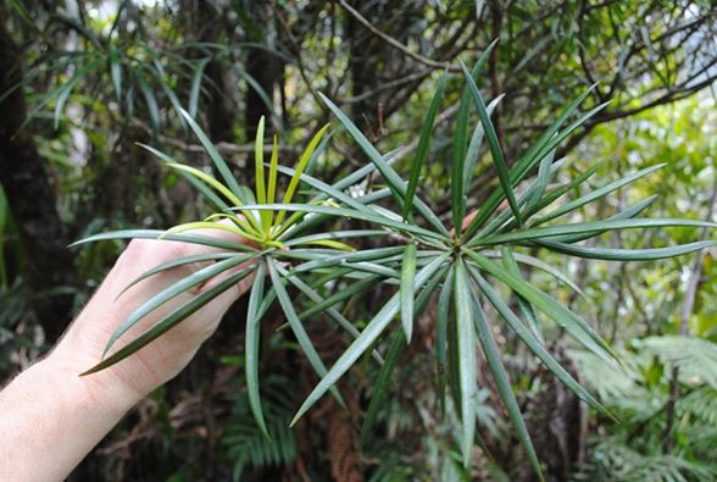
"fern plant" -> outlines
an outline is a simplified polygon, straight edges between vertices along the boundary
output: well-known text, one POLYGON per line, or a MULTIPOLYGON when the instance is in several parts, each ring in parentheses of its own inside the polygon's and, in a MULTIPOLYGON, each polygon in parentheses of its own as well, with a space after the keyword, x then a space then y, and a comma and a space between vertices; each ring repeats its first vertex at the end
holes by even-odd
POLYGON ((594 355, 578 351, 574 353, 582 376, 599 395, 602 402, 616 412, 623 423, 612 432, 609 438, 596 438, 588 460, 576 473, 573 480, 608 481, 626 482, 647 480, 660 482, 713 480, 717 474, 717 466, 712 462, 717 454, 717 431, 713 428, 717 417, 717 393, 714 376, 717 346, 707 340, 691 337, 670 335, 649 337, 632 341, 630 351, 622 352, 621 357, 627 370, 614 370, 606 367, 594 355), (682 397, 674 398, 671 366, 678 366, 682 397), (666 440, 673 442, 667 450, 666 440))
POLYGON ((285 394, 285 387, 289 380, 279 377, 269 377, 262 389, 262 394, 266 407, 266 412, 268 417, 267 428, 270 438, 265 435, 255 422, 250 406, 250 400, 248 394, 243 391, 236 399, 231 419, 228 421, 223 441, 228 456, 234 461, 233 480, 238 481, 242 480, 242 475, 248 467, 256 468, 285 465, 293 462, 297 455, 297 448, 295 436, 289 425, 292 408, 288 403, 285 394))
MULTIPOLYGON (((160 303, 195 283, 252 259, 255 264, 216 289, 220 290, 251 271, 255 273, 247 316, 246 364, 252 410, 260 426, 265 428, 259 397, 257 374, 258 323, 269 305, 277 298, 300 344, 321 380, 296 412, 293 424, 330 390, 340 400, 335 383, 400 319, 400 334, 393 338, 373 389, 373 399, 363 427, 367 432, 387 391, 391 373, 403 348, 412 340, 414 320, 422 304, 435 297, 437 301, 435 364, 461 419, 460 442, 464 466, 470 466, 475 435, 478 349, 482 352, 509 417, 536 473, 542 478, 541 469, 483 304, 491 304, 501 319, 545 366, 578 396, 604 413, 608 411, 560 365, 543 344, 540 316, 550 318, 604 363, 618 365, 618 356, 584 319, 522 277, 518 264, 526 264, 541 269, 572 285, 564 274, 536 258, 520 252, 520 247, 541 248, 571 256, 618 261, 654 260, 693 252, 716 243, 704 241, 677 246, 634 250, 586 246, 579 243, 613 230, 716 226, 711 223, 681 219, 640 217, 655 198, 648 198, 608 218, 576 223, 558 221, 563 217, 659 169, 656 165, 588 191, 579 198, 551 207, 566 194, 584 186, 595 170, 588 171, 566 184, 553 184, 560 163, 554 153, 565 139, 605 106, 600 105, 569 122, 589 94, 590 89, 566 107, 555 122, 510 166, 506 160, 489 114, 501 97, 487 105, 475 81, 489 55, 487 48, 471 71, 463 66, 464 86, 452 131, 451 228, 417 194, 422 171, 430 152, 433 128, 448 79, 441 78, 426 114, 415 155, 406 180, 392 167, 391 154, 383 155, 329 98, 321 98, 371 162, 332 186, 306 174, 305 167, 324 130, 315 136, 294 170, 280 167, 272 155, 266 187, 262 154, 263 130, 260 124, 256 155, 256 202, 236 183, 221 157, 189 115, 183 115, 200 140, 225 181, 225 185, 191 168, 168 164, 183 173, 221 210, 206 221, 218 229, 230 229, 255 242, 256 246, 234 245, 182 232, 208 224, 183 225, 166 231, 128 231, 94 236, 84 241, 142 236, 203 243, 227 249, 218 263, 167 289, 138 310, 113 336, 108 347, 131 325, 160 303), (324 309, 356 338, 328 370, 313 348, 284 284, 291 283, 316 305, 303 313, 309 317, 324 309), (331 306, 367 290, 379 283, 398 285, 398 289, 373 316, 361 332, 331 306), (484 139, 500 183, 475 213, 467 213, 467 197, 484 139), (308 281, 310 273, 321 273, 320 285, 342 277, 357 281, 350 289, 323 300, 308 281), (387 186, 355 198, 345 190, 377 169, 387 186), (354 236, 390 236, 392 245, 366 250, 351 251, 343 242, 354 236), (333 218, 366 222, 377 227, 371 230, 320 231, 333 218), (274 190, 276 172, 293 175, 283 202, 276 202, 274 190), (292 190, 301 182, 313 189, 313 198, 292 204, 292 190), (499 293, 497 284, 505 285, 517 296, 519 308, 516 313, 499 293), (229 219, 233 226, 217 225, 217 218, 229 219), (470 126, 472 110, 479 116, 475 126, 470 126), (266 275, 272 282, 269 290, 263 289, 266 275), (299 235, 309 228, 312 234, 299 235)), ((215 291, 179 310, 91 370, 96 371, 120 360, 165 331, 219 291, 215 291)), ((192 259, 157 267, 152 273, 192 259)))

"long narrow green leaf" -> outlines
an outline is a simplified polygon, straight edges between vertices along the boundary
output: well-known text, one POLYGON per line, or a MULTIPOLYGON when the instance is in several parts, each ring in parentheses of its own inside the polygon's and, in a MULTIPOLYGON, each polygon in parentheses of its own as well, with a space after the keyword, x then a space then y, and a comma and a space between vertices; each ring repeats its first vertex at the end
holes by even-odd
POLYGON ((403 197, 401 187, 401 180, 389 167, 384 158, 346 114, 327 97, 319 92, 318 94, 322 100, 334 114, 355 141, 381 173, 387 183, 399 205, 403 205, 403 197))
POLYGON ((702 221, 673 218, 632 218, 630 219, 618 219, 567 224, 545 227, 532 228, 491 236, 469 243, 469 245, 487 245, 521 242, 570 234, 579 234, 604 231, 630 229, 668 227, 700 227, 713 228, 717 227, 717 223, 702 221))
POLYGON ((186 123, 181 114, 182 105, 174 91, 167 82, 167 75, 161 63, 156 58, 153 62, 155 69, 151 71, 154 76, 168 99, 179 115, 179 120, 183 129, 186 129, 186 123))
POLYGON ((400 274, 397 270, 380 264, 365 262, 360 262, 358 263, 342 263, 341 266, 347 267, 353 270, 362 271, 369 273, 376 274, 386 277, 400 279, 400 274))
MULTIPOLYGON (((514 185, 521 181, 534 166, 539 161, 562 142, 577 128, 605 107, 607 103, 600 105, 583 115, 565 130, 556 135, 557 130, 564 121, 587 95, 589 90, 569 107, 552 127, 548 129, 535 145, 530 149, 518 160, 510 171, 511 184, 514 185)), ((464 239, 469 239, 490 216, 503 199, 504 192, 500 189, 494 191, 484 203, 464 234, 464 239)))
MULTIPOLYGON (((600 164, 595 164, 587 170, 581 173, 569 182, 553 189, 547 190, 546 191, 541 199, 535 202, 535 203, 530 209, 526 211, 526 215, 529 217, 539 212, 569 192, 574 190, 589 179, 596 173, 600 166, 600 164)), ((512 220, 502 228, 505 230, 511 229, 515 225, 512 220)), ((474 237, 479 237, 479 234, 474 237)))
POLYGON ((523 280, 512 275, 499 265, 485 257, 471 250, 464 251, 479 268, 487 272, 508 286, 514 291, 523 297, 536 308, 544 313, 561 326, 572 336, 587 348, 608 363, 614 366, 617 357, 604 340, 599 337, 583 319, 565 307, 559 302, 523 280))
POLYGON ((534 142, 520 159, 518 164, 529 164, 534 159, 539 156, 541 152, 548 152, 553 149, 546 149, 546 147, 569 117, 575 113, 578 108, 596 87, 597 82, 589 87, 586 91, 571 102, 561 113, 553 124, 545 130, 538 139, 534 142))
MULTIPOLYGON (((538 318, 531 304, 523 296, 516 295, 521 312, 527 324, 537 340, 541 343, 543 343, 541 328, 538 318)), ((505 246, 501 249, 503 265, 509 273, 518 278, 524 278, 518 266, 514 254, 509 246, 505 246)), ((576 286, 578 293, 583 294, 581 290, 576 286)))
MULTIPOLYGON (((266 185, 264 177, 264 163, 263 159, 265 119, 264 116, 261 116, 256 130, 255 147, 255 191, 258 204, 262 204, 266 203, 266 185)), ((273 213, 266 211, 261 211, 260 214, 262 229, 265 234, 269 228, 269 219, 273 213)))
MULTIPOLYGON (((509 207, 503 209, 488 222, 475 236, 475 238, 481 238, 493 233, 507 230, 517 224, 517 220, 512 215, 512 211, 509 207)), ((520 194, 517 200, 518 204, 525 213, 524 218, 529 218, 535 208, 540 202, 546 200, 542 196, 541 191, 543 179, 537 179, 529 187, 520 194), (541 195, 540 199, 536 197, 537 194, 541 195)), ((551 161, 549 156, 544 159, 551 161)), ((540 163, 543 166, 547 163, 540 163)))
MULTIPOLYGON (((244 255, 237 255, 237 256, 227 259, 221 261, 199 270, 190 275, 183 278, 164 289, 147 300, 130 314, 115 330, 110 337, 103 352, 104 357, 118 339, 142 319, 168 301, 176 297, 205 282, 211 278, 245 262, 247 257, 244 255)), ((252 270, 250 268, 244 268, 245 274, 252 270)))
MULTIPOLYGON (((464 175, 464 186, 466 191, 470 189, 475 170, 484 136, 484 130, 482 124, 478 123, 475 127, 469 143, 468 149, 465 156, 464 175)), ((490 102, 487 107, 487 112, 490 117, 494 110, 504 97, 503 93, 490 102)))
POLYGON ((383 365, 375 381, 372 386, 372 397, 361 428, 361 444, 366 445, 369 439, 371 429, 375 424, 380 408, 384 404, 390 383, 392 374, 401 353, 406 345, 404 338, 401 333, 397 331, 391 337, 390 345, 383 365))
POLYGON ((319 269, 323 267, 332 266, 345 262, 354 262, 378 260, 404 252, 401 246, 393 246, 385 248, 377 248, 364 250, 352 253, 340 254, 335 256, 329 257, 322 255, 317 258, 297 266, 293 268, 292 273, 299 273, 319 269))
POLYGON ((231 191, 214 177, 198 169, 191 166, 175 163, 168 163, 167 166, 178 171, 189 174, 202 181, 219 192, 223 195, 236 206, 243 204, 237 195, 231 191))
POLYGON ((526 219, 533 208, 539 203, 543 196, 553 173, 552 166, 555 155, 555 149, 543 157, 539 165, 538 174, 532 186, 528 189, 532 191, 530 196, 527 200, 525 205, 526 219))
MULTIPOLYGON (((356 338, 360 335, 359 330, 345 317, 336 309, 329 305, 325 304, 325 300, 310 286, 302 281, 299 277, 290 275, 288 271, 283 268, 279 265, 277 265, 279 273, 311 300, 314 304, 323 304, 322 312, 331 318, 343 329, 356 338)), ((374 351, 374 358, 381 364, 383 361, 379 354, 374 351)), ((302 320, 306 319, 302 312, 297 316, 302 320)))
POLYGON ((247 211, 256 210, 273 210, 312 213, 363 220, 398 230, 433 239, 443 240, 446 238, 441 234, 425 229, 415 225, 393 220, 379 214, 370 214, 365 212, 352 209, 328 207, 329 206, 318 206, 299 204, 278 204, 253 205, 247 205, 234 208, 233 210, 247 211))
POLYGON ((306 244, 309 244, 315 241, 323 240, 346 239, 364 237, 368 237, 385 236, 389 234, 387 231, 383 230, 360 229, 358 230, 342 230, 303 236, 291 239, 283 244, 286 246, 294 246, 306 244))
MULTIPOLYGON (((292 302, 280 277, 276 263, 272 258, 268 257, 267 262, 269 273, 276 296, 299 344, 316 373, 325 380, 328 371, 305 330, 303 325, 297 315, 292 302)), ((340 404, 343 406, 344 402, 336 387, 332 386, 330 390, 340 404)))
MULTIPOLYGON (((652 195, 628 207, 614 215, 605 219, 609 220, 630 219, 640 214, 652 204, 658 197, 658 195, 652 195)), ((590 232, 586 234, 560 236, 558 237, 551 238, 551 241, 566 243, 573 243, 594 237, 604 232, 590 232)))
POLYGON ((150 124, 152 128, 154 136, 158 136, 161 125, 160 116, 160 109, 155 94, 146 81, 143 75, 138 71, 135 77, 138 83, 141 92, 145 99, 150 120, 150 124))
POLYGON ((494 379, 498 393, 508 413, 510 419, 517 433, 518 438, 525 449, 533 469, 542 482, 544 478, 540 464, 517 401, 513 392, 509 376, 500 358, 499 350, 478 298, 474 296, 473 305, 478 336, 484 355, 494 379))
POLYGON ((625 249, 601 248, 587 247, 546 240, 536 242, 540 245, 553 251, 573 256, 584 258, 626 262, 627 261, 648 261, 674 257, 695 252, 700 250, 717 246, 717 241, 713 240, 700 241, 681 245, 659 248, 637 249, 625 249))
POLYGON ((265 436, 269 437, 262 409, 259 385, 259 373, 260 355, 259 351, 261 330, 260 324, 261 318, 259 311, 260 304, 264 297, 264 284, 267 272, 265 262, 260 262, 257 267, 249 299, 246 320, 245 347, 245 369, 250 407, 254 417, 262 432, 265 436))
POLYGON ((379 277, 377 276, 370 276, 365 279, 351 284, 344 289, 338 291, 332 295, 324 299, 323 301, 312 304, 309 308, 299 314, 299 319, 305 319, 321 313, 328 308, 371 288, 377 284, 379 277))
POLYGON ((499 179, 503 189, 505 197, 507 198, 511 209, 519 225, 522 225, 522 216, 518 205, 514 193, 508 167, 505 161, 498 137, 492 122, 486 108, 485 103, 475 82, 463 63, 460 63, 474 100, 476 108, 488 142, 499 179))
POLYGON ((551 212, 535 220, 533 224, 535 226, 554 219, 575 210, 608 194, 618 189, 652 173, 666 165, 664 163, 655 165, 631 174, 597 189, 593 190, 581 197, 563 205, 551 212))
MULTIPOLYGON (((366 351, 380 335, 397 314, 400 306, 399 293, 395 293, 370 321, 357 339, 348 347, 331 368, 327 374, 312 391, 303 403, 292 420, 292 426, 335 384, 338 380, 366 351)), ((418 272, 415 279, 414 289, 418 289, 425 284, 428 280, 441 266, 446 260, 448 255, 437 256, 431 263, 430 263, 418 272)))
POLYGON ((96 365, 81 374, 83 376, 98 372, 111 366, 121 361, 139 350, 149 343, 165 333, 215 298, 240 281, 248 274, 244 270, 231 276, 215 286, 207 290, 177 309, 157 323, 151 328, 96 365))
POLYGON ((499 314, 508 324, 518 336, 528 347, 562 383, 584 401, 594 408, 608 415, 608 410, 596 399, 566 370, 560 364, 545 348, 538 338, 533 335, 523 324, 497 292, 480 274, 477 270, 469 266, 472 275, 481 290, 499 314))
MULTIPOLYGON (((186 179, 189 182, 199 191, 213 204, 219 209, 223 211, 230 209, 230 206, 223 200, 203 182, 188 172, 179 171, 180 175, 186 179)), ((153 154, 168 164, 179 164, 172 158, 166 154, 150 146, 138 142, 137 145, 153 154)))
MULTIPOLYGON (((292 200, 297 188, 299 184, 300 178, 308 163, 311 159, 313 154, 329 126, 328 124, 320 129, 312 138, 297 162, 294 175, 293 175, 285 192, 283 199, 283 204, 289 204, 292 200)), ((285 216, 285 211, 280 211, 276 218, 276 224, 281 224, 285 216)))
POLYGON ((400 290, 401 318, 407 344, 410 344, 413 329, 414 307, 414 293, 413 288, 416 270, 416 246, 413 242, 406 245, 403 256, 402 265, 400 290))
POLYGON ((278 171, 279 145, 278 147, 278 136, 274 134, 272 146, 272 150, 269 167, 269 174, 267 192, 267 203, 273 203, 276 201, 276 194, 278 171))
MULTIPOLYGON (((392 372, 395 367, 398 357, 405 346, 400 332, 396 331, 392 336, 392 340, 387 357, 372 388, 372 397, 362 426, 361 435, 362 444, 365 444, 371 429, 375 423, 379 409, 383 404, 387 394, 392 372), (400 342, 397 347, 396 341, 397 337, 400 342)), ((418 317, 428 303, 436 287, 444 277, 448 268, 444 267, 436 272, 427 282, 416 300, 416 313, 418 317)))
POLYGON ((470 468, 475 435, 476 415, 475 397, 477 393, 477 383, 474 322, 471 307, 474 302, 471 296, 468 279, 464 262, 460 258, 455 262, 454 277, 454 298, 457 326, 458 342, 459 378, 461 397, 462 436, 461 443, 463 458, 463 465, 470 468))
POLYGON ((438 395, 442 414, 445 409, 445 380, 447 369, 447 355, 449 320, 451 304, 452 291, 454 275, 452 265, 445 279, 439 295, 436 314, 436 348, 435 350, 438 382, 438 395))
MULTIPOLYGON (((326 197, 334 199, 354 209, 375 214, 377 214, 363 203, 340 190, 336 189, 320 180, 304 173, 298 175, 299 179, 312 187, 322 192, 326 197)), ((297 170, 283 166, 278 166, 278 171, 284 174, 291 175, 293 179, 297 174, 297 170)))
MULTIPOLYGON (((465 168, 470 102, 471 95, 469 86, 465 85, 463 89, 456 116, 453 135, 453 151, 451 185, 452 201, 452 216, 455 232, 459 233, 461 229, 466 206, 465 191, 468 187, 465 183, 465 168)), ((481 54, 470 74, 471 78, 476 77, 488 59, 498 40, 496 38, 481 54)))
MULTIPOLYGON (((139 276, 131 281, 128 285, 123 288, 117 296, 118 298, 136 284, 148 278, 157 274, 177 267, 191 264, 230 258, 237 256, 237 252, 222 252, 220 253, 211 253, 195 255, 177 258, 160 264, 153 268, 143 273, 139 276)), ((257 255, 250 253, 243 255, 247 261, 257 255)))
POLYGON ((216 148, 201 128, 189 113, 182 109, 179 111, 185 119, 187 123, 195 134, 224 180, 225 183, 238 197, 242 191, 234 176, 226 163, 216 148))
POLYGON ((446 83, 446 76, 444 73, 439 80, 432 100, 424 120, 420 135, 415 157, 411 166, 409 181, 404 198, 405 198, 402 215, 404 219, 408 219, 409 215, 412 211, 413 207, 413 200, 420 176, 421 171, 429 154, 433 128, 438 109, 443 99, 446 83))
POLYGON ((157 240, 161 238, 164 241, 176 241, 202 245, 216 248, 247 252, 252 251, 256 252, 256 249, 243 243, 229 241, 209 236, 186 234, 166 234, 166 231, 160 230, 118 230, 116 231, 96 234, 71 243, 68 247, 73 247, 91 242, 119 239, 153 239, 157 240))
MULTIPOLYGON (((385 179, 396 201, 402 206, 406 190, 407 182, 402 179, 390 165, 387 159, 391 156, 382 156, 378 151, 368 140, 353 122, 332 102, 322 94, 318 94, 340 121, 376 167, 385 179)), ((414 206, 423 217, 445 236, 448 237, 449 233, 439 218, 425 203, 416 196, 414 198, 414 206)), ((338 186, 333 186, 338 189, 338 186)), ((342 187, 348 187, 348 185, 342 187)))
POLYGON ((198 107, 201 91, 201 85, 204 71, 211 58, 204 58, 199 61, 193 75, 188 106, 188 112, 191 117, 195 118, 198 111, 198 107))
MULTIPOLYGON (((519 253, 510 252, 510 259, 543 271, 570 288, 581 296, 585 296, 584 292, 564 273, 550 264, 536 257, 519 253)), ((505 265, 506 257, 503 249, 509 248, 505 246, 501 248, 501 253, 490 251, 483 251, 480 253, 489 258, 501 258, 505 265)), ((510 270, 514 275, 520 272, 510 269, 510 270)))

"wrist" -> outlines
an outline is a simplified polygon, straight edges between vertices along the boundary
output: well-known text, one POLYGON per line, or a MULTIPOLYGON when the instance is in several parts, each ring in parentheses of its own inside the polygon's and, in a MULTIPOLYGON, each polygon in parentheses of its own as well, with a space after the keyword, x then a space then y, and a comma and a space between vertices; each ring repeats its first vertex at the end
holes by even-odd
POLYGON ((94 363, 89 360, 84 360, 78 355, 66 352, 61 344, 44 359, 37 364, 33 368, 42 373, 48 382, 47 386, 51 386, 63 393, 63 400, 77 408, 88 409, 118 420, 128 411, 141 400, 142 396, 129 387, 115 374, 109 370, 84 376, 79 375, 94 363))

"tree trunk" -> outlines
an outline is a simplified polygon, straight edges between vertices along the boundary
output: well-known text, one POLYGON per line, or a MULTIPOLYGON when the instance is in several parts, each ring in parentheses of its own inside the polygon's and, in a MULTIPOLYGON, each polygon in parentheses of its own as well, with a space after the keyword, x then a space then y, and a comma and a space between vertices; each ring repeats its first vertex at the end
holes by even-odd
MULTIPOLYGON (((13 216, 19 229, 23 247, 26 251, 26 286, 33 301, 32 308, 44 329, 47 342, 52 343, 57 339, 67 325, 71 316, 72 300, 71 295, 49 295, 49 290, 70 284, 74 274, 72 256, 67 247, 68 241, 66 229, 57 211, 55 193, 48 178, 44 160, 40 157, 29 131, 21 128, 26 118, 26 105, 22 89, 17 89, 5 98, 0 104, 3 115, 0 121, 0 181, 6 193, 13 216)), ((0 10, 0 92, 6 92, 22 79, 22 53, 16 45, 5 27, 6 12, 0 10)))

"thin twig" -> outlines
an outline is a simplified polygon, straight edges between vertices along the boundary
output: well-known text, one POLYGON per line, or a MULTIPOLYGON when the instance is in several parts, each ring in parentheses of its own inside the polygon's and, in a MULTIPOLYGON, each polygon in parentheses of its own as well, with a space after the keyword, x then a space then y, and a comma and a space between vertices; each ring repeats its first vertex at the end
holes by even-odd
MULTIPOLYGON (((689 320, 694 308, 694 304, 702 272, 702 266, 704 255, 704 251, 699 251, 695 257, 691 268, 683 306, 681 313, 681 317, 679 331, 680 335, 684 336, 688 334, 689 326, 689 320)), ((663 434, 663 448, 666 454, 670 452, 674 444, 674 439, 671 435, 674 423, 675 415, 675 406, 680 397, 679 374, 679 367, 675 365, 672 369, 670 383, 670 395, 666 407, 667 422, 663 434)), ((707 214, 704 221, 712 221, 715 205, 717 198, 717 176, 716 176, 709 202, 707 214)), ((707 228, 703 228, 701 237, 704 241, 709 235, 707 228)))
POLYGON ((408 47, 376 27, 356 10, 347 3, 346 0, 338 0, 338 3, 353 17, 366 28, 374 34, 382 39, 390 45, 416 61, 430 67, 437 69, 445 69, 454 72, 461 72, 458 67, 446 62, 437 62, 412 51, 408 47))

